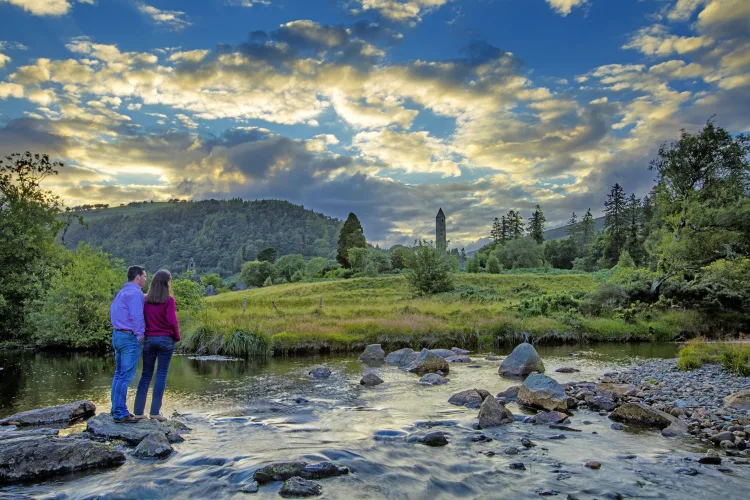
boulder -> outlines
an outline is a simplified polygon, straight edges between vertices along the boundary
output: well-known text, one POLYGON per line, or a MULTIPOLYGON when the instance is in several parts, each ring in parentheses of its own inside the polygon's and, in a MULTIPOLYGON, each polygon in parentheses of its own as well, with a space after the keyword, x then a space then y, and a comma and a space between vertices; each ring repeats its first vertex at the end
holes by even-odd
POLYGON ((447 438, 444 433, 439 431, 427 433, 423 438, 419 439, 421 443, 431 447, 444 446, 448 444, 447 438))
POLYGON ((406 369, 407 371, 422 375, 426 373, 434 373, 438 371, 445 373, 449 373, 449 364, 441 357, 427 349, 423 349, 415 360, 406 369))
POLYGON ((250 482, 245 484, 240 487, 239 492, 251 494, 256 493, 259 491, 259 486, 257 482, 253 481, 250 482))
POLYGON ((686 433, 688 429, 686 424, 673 416, 661 411, 641 403, 625 403, 614 410, 608 417, 615 421, 635 425, 660 429, 664 437, 672 437, 686 433))
POLYGON ((725 397, 723 403, 724 407, 730 407, 743 410, 750 410, 750 389, 745 389, 740 391, 733 393, 725 397))
POLYGON ((431 349, 430 351, 434 354, 443 358, 447 358, 456 355, 454 354, 456 353, 451 350, 443 349, 431 349))
POLYGON ((537 413, 531 420, 532 424, 539 425, 559 424, 565 421, 568 417, 568 415, 564 413, 556 411, 548 411, 537 413))
POLYGON ((470 363, 472 362, 471 358, 465 355, 454 355, 446 358, 444 359, 449 363, 470 363))
POLYGON ((124 463, 126 459, 125 455, 120 451, 115 450, 110 446, 84 439, 72 437, 61 438, 45 436, 35 436, 0 442, 0 483, 23 481, 35 481, 52 476, 92 469, 118 466, 124 463))
POLYGON ((509 356, 504 359, 499 368, 498 373, 500 376, 519 377, 525 376, 535 372, 543 373, 545 370, 544 365, 539 355, 535 349, 531 344, 524 342, 516 347, 509 356))
POLYGON ((276 481, 284 481, 296 476, 307 479, 320 479, 348 474, 349 470, 348 467, 338 466, 329 462, 322 462, 318 464, 309 464, 303 461, 294 461, 290 462, 285 462, 273 463, 256 470, 253 475, 253 480, 260 484, 264 484, 276 481))
POLYGON ((120 439, 131 445, 136 446, 149 435, 153 433, 160 433, 166 436, 167 440, 171 443, 181 442, 185 440, 181 435, 189 431, 189 428, 180 422, 172 421, 163 423, 155 420, 143 420, 135 424, 116 424, 110 414, 106 413, 102 413, 88 420, 87 425, 86 432, 92 437, 103 439, 120 439))
POLYGON ((635 394, 637 392, 637 388, 631 385, 627 384, 603 383, 598 383, 595 387, 596 395, 608 397, 611 399, 620 399, 625 397, 631 393, 635 394))
POLYGON ((204 296, 214 296, 218 294, 218 293, 214 285, 208 285, 207 287, 206 285, 204 292, 204 296))
POLYGON ((243 291, 248 289, 248 288, 246 284, 240 281, 232 287, 232 290, 235 291, 243 291))
POLYGON ((484 429, 503 425, 514 422, 514 416, 506 407, 499 403, 492 397, 487 397, 481 404, 478 419, 478 424, 480 429, 484 429))
POLYGON ((308 497, 317 496, 322 494, 322 486, 318 483, 295 476, 285 481, 280 490, 279 491, 279 495, 283 497, 291 498, 308 497))
POLYGON ((615 409, 616 405, 610 397, 604 396, 596 396, 586 395, 585 400, 591 410, 600 410, 611 411, 615 409))
POLYGON ((567 397, 563 386, 553 379, 543 374, 535 373, 528 376, 521 387, 518 394, 518 403, 527 406, 541 409, 549 411, 554 410, 568 410, 568 404, 567 397))
POLYGON ((378 385, 384 382, 377 374, 370 372, 364 375, 359 384, 370 387, 378 385))
POLYGON ((331 373, 330 369, 324 366, 316 366, 308 372, 308 375, 314 378, 326 378, 330 377, 331 373))
POLYGON ((445 384, 450 380, 437 374, 430 373, 423 376, 419 381, 420 384, 427 385, 441 385, 445 384))
POLYGON ((160 432, 155 432, 146 436, 138 445, 134 450, 133 455, 139 458, 157 458, 161 459, 169 456, 174 451, 165 434, 160 432))
POLYGON ((410 365, 415 359, 417 355, 412 349, 408 348, 404 348, 393 352, 389 354, 385 360, 386 364, 400 367, 404 367, 410 365))
POLYGON ((454 394, 449 398, 448 403, 458 406, 466 406, 472 408, 478 408, 486 398, 490 397, 490 394, 486 391, 479 389, 472 389, 468 390, 464 390, 454 394))
POLYGON ((2 441, 21 438, 45 436, 57 436, 59 433, 59 429, 45 428, 24 429, 20 429, 13 427, 6 426, 0 430, 0 445, 2 441), (4 431, 4 429, 8 429, 8 431, 4 431))
POLYGON ((358 360, 365 362, 384 362, 385 358, 385 353, 380 344, 371 344, 366 347, 363 353, 359 356, 358 360))
POLYGON ((0 420, 0 425, 35 426, 53 424, 69 424, 95 415, 96 407, 91 401, 79 401, 71 403, 27 411, 15 414, 0 420))
POLYGON ((503 398, 509 400, 515 400, 517 397, 520 390, 520 385, 515 385, 507 388, 507 389, 496 394, 496 398, 503 398))
POLYGON ((463 349, 462 349, 456 347, 452 347, 451 350, 454 354, 459 355, 467 355, 471 352, 470 351, 463 349))

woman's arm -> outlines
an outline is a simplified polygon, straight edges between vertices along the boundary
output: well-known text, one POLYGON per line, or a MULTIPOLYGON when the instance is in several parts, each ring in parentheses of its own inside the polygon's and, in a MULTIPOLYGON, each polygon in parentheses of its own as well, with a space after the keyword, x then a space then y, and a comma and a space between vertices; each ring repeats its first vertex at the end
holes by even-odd
POLYGON ((176 342, 180 342, 181 338, 179 327, 179 323, 176 314, 176 306, 175 302, 174 297, 170 297, 168 302, 166 314, 167 314, 167 319, 171 326, 173 331, 172 337, 176 342))

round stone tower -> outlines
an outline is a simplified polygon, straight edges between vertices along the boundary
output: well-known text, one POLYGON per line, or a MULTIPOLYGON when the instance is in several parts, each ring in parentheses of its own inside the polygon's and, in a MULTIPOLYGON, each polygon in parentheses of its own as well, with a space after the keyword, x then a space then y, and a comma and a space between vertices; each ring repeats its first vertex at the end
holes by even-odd
POLYGON ((445 216, 441 207, 437 213, 436 220, 436 247, 441 250, 445 251, 447 246, 447 240, 446 221, 445 216))

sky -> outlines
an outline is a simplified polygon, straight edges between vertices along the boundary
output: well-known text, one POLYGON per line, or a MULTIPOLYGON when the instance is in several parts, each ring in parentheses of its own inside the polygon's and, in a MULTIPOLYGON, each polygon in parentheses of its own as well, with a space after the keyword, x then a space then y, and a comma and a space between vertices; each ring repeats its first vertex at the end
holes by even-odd
POLYGON ((488 236, 493 218, 515 208, 527 219, 537 203, 544 209, 548 227, 563 225, 573 212, 600 215, 607 192, 615 182, 640 197, 650 191, 655 175, 647 167, 661 144, 678 139, 681 129, 696 133, 710 118, 733 133, 750 132, 750 0, 0 0, 0 155, 31 150, 66 162, 60 174, 45 183, 69 205, 173 199, 283 199, 344 220, 350 211, 359 216, 369 242, 387 246, 435 236, 435 215, 441 206, 446 215, 450 246, 473 248, 488 236))

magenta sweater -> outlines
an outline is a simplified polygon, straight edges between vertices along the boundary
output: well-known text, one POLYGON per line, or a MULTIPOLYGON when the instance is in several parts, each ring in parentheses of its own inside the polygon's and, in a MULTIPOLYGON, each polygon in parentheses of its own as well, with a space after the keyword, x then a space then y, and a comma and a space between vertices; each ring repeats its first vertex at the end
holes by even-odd
POLYGON ((181 340, 178 321, 176 315, 176 308, 174 298, 170 296, 168 300, 160 304, 153 304, 146 302, 144 306, 145 332, 145 337, 167 336, 171 336, 176 342, 181 340))

